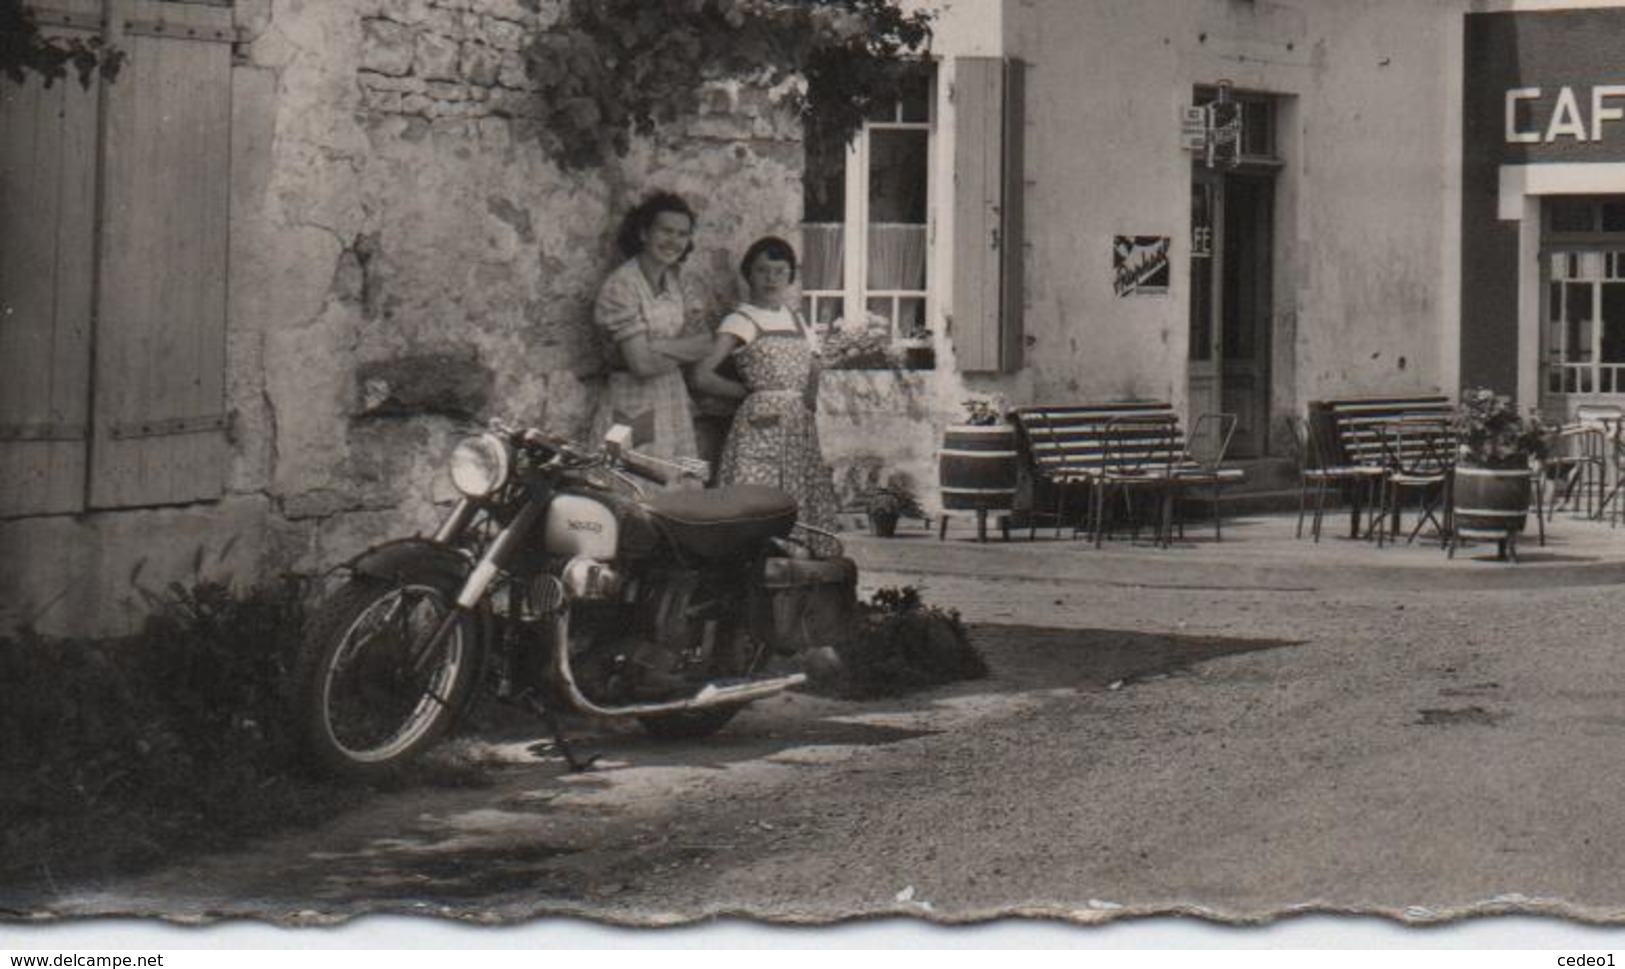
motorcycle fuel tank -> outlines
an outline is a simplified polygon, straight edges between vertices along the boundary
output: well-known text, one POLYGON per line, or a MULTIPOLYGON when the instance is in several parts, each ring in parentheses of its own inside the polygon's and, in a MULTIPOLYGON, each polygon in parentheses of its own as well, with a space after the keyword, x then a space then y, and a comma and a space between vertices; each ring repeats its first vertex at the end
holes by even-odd
POLYGON ((615 557, 619 539, 617 519, 612 509, 602 502, 580 495, 564 494, 554 498, 548 509, 544 534, 545 547, 550 554, 569 557, 582 556, 600 560, 609 560, 615 557))

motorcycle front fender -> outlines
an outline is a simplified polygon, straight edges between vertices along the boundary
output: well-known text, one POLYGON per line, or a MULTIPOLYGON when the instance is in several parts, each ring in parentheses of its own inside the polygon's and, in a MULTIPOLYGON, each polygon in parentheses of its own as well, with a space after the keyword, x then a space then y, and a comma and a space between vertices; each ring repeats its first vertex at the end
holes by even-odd
POLYGON ((420 536, 390 541, 369 549, 347 562, 344 567, 354 573, 390 581, 412 581, 455 590, 462 586, 474 564, 466 555, 441 543, 420 536))

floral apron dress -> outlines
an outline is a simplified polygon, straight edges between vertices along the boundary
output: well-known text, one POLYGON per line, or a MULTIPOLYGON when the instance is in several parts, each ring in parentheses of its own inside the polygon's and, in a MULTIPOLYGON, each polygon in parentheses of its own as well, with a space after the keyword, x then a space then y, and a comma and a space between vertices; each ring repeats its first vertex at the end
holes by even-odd
MULTIPOLYGON (((793 314, 797 327, 794 331, 769 331, 758 324, 756 338, 733 353, 742 380, 749 392, 737 410, 721 456, 717 480, 719 484, 753 483, 777 487, 793 496, 799 504, 799 522, 833 532, 837 525, 838 504, 830 470, 822 458, 814 411, 806 403, 816 388, 816 355, 805 334, 799 314, 793 314)), ((751 319, 748 306, 735 311, 751 319)), ((825 543, 814 542, 815 550, 825 543)))

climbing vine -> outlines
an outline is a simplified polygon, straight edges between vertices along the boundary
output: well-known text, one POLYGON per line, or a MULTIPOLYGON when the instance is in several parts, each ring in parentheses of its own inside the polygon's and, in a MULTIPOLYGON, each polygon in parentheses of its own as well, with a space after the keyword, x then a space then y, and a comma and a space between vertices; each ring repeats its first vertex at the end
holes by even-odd
POLYGON ((123 52, 104 47, 100 38, 80 39, 48 37, 41 33, 32 13, 20 0, 0 0, 0 75, 17 84, 22 84, 30 73, 39 76, 47 87, 66 76, 69 69, 73 69, 80 84, 87 87, 98 69, 109 79, 115 77, 124 59, 123 52))
POLYGON ((770 87, 798 78, 806 84, 789 86, 788 108, 801 116, 810 158, 826 158, 843 148, 873 108, 899 99, 913 60, 928 52, 931 14, 902 11, 895 0, 571 0, 559 21, 535 35, 526 52, 528 69, 540 102, 543 141, 555 157, 568 167, 588 167, 628 153, 633 137, 652 134, 657 127, 697 113, 706 83, 729 78, 749 79, 770 87))

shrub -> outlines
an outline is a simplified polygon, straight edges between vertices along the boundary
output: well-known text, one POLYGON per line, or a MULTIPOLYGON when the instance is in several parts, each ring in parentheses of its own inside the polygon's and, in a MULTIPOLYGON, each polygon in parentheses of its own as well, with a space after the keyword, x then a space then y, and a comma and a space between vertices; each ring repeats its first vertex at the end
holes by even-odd
POLYGON ((1482 388, 1463 391, 1454 424, 1459 443, 1460 457, 1466 463, 1491 466, 1511 462, 1522 465, 1531 457, 1544 457, 1546 453, 1548 430, 1535 412, 1521 415, 1511 398, 1482 388))
POLYGON ((868 604, 861 605, 852 634, 835 647, 842 669, 827 691, 851 699, 893 696, 942 684, 985 677, 989 671, 985 660, 970 640, 958 611, 926 605, 917 586, 877 589, 868 604))
POLYGON ((155 611, 137 635, 113 641, 50 640, 26 630, 0 639, 0 877, 0 881, 82 871, 134 867, 185 851, 221 848, 252 834, 319 819, 358 795, 301 775, 285 689, 304 616, 298 589, 292 583, 237 593, 222 585, 175 586, 149 598, 155 611))

